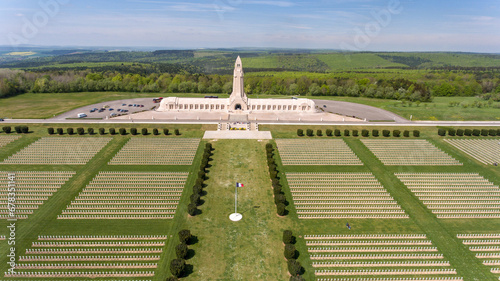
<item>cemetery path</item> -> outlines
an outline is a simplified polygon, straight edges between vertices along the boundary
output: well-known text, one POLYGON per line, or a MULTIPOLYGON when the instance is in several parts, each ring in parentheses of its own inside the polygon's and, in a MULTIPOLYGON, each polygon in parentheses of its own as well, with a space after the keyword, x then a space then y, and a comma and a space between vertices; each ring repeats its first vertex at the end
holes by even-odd
POLYGON ((200 208, 203 214, 188 219, 189 228, 199 239, 193 260, 188 262, 193 264, 195 272, 185 279, 189 280, 283 280, 287 278, 286 262, 283 255, 281 238, 282 232, 290 222, 288 218, 277 218, 265 156, 265 142, 260 142, 256 140, 246 140, 236 141, 220 140, 213 143, 214 151, 212 165, 209 169, 206 191, 206 196, 202 197, 205 202, 200 208), (229 215, 234 212, 235 199, 234 195, 236 182, 241 182, 245 186, 238 189, 238 212, 244 216, 240 222, 229 221, 229 215))

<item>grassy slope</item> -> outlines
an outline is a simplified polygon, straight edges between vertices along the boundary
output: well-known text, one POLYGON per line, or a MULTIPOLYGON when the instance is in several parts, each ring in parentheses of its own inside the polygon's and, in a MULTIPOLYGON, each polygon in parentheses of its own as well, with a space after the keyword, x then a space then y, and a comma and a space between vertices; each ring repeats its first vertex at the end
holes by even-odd
POLYGON ((358 53, 350 54, 352 53, 342 54, 339 53, 335 54, 325 54, 315 55, 318 59, 326 63, 330 67, 330 71, 357 69, 381 68, 392 67, 406 67, 405 65, 391 62, 380 57, 375 54, 369 53, 358 53))
POLYGON ((207 195, 202 198, 206 201, 200 208, 203 213, 197 217, 189 217, 185 226, 198 236, 199 243, 193 247, 195 254, 191 262, 194 266, 194 273, 186 280, 283 280, 287 277, 286 264, 283 259, 282 246, 280 239, 282 230, 288 227, 290 221, 286 218, 277 218, 265 160, 265 142, 259 142, 252 140, 231 141, 227 140, 214 142, 214 153, 206 189, 207 195), (238 211, 244 215, 241 222, 233 222, 229 221, 229 215, 234 212, 234 191, 236 181, 244 183, 245 187, 239 189, 238 196, 238 211))

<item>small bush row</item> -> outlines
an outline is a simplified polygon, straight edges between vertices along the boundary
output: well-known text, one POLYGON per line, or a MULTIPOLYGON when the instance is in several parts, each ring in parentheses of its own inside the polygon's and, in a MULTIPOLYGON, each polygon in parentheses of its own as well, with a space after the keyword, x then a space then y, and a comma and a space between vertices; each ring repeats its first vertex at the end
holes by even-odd
MULTIPOLYGON (((29 127, 27 126, 16 126, 15 125, 14 130, 17 134, 25 134, 29 133, 29 127)), ((3 132, 7 134, 13 133, 12 132, 12 127, 10 126, 4 126, 2 129, 3 132)))
POLYGON ((212 152, 213 148, 211 143, 207 143, 204 151, 200 166, 200 169, 198 173, 198 177, 196 180, 195 184, 192 189, 192 193, 190 197, 190 202, 188 206, 188 211, 189 215, 194 216, 200 213, 199 209, 197 207, 202 204, 201 198, 203 194, 204 182, 208 178, 206 174, 207 174, 207 170, 210 160, 210 156, 212 156, 212 152))
POLYGON ((485 129, 487 128, 479 129, 460 129, 448 128, 450 129, 439 128, 438 131, 438 135, 441 136, 447 136, 445 135, 452 136, 500 136, 500 129, 485 129))
POLYGON ((185 274, 186 264, 186 259, 188 255, 189 251, 188 245, 190 245, 193 237, 190 230, 182 230, 178 233, 180 242, 175 248, 177 258, 171 261, 169 269, 173 276, 167 278, 166 281, 176 281, 180 277, 181 277, 185 274))
POLYGON ((301 265, 296 259, 298 258, 299 254, 294 244, 296 243, 296 238, 293 234, 291 230, 284 230, 283 233, 284 255, 287 261, 288 270, 291 276, 289 281, 302 281, 306 280, 301 276, 304 274, 304 269, 301 265))
MULTIPOLYGON (((346 129, 342 131, 338 129, 331 130, 330 128, 325 131, 325 135, 329 137, 333 136, 338 137, 344 136, 345 137, 352 136, 357 138, 360 134, 359 130, 355 130, 349 131, 351 130, 346 129)), ((382 135, 385 137, 390 137, 392 132, 393 137, 401 137, 401 135, 405 137, 410 137, 411 134, 414 137, 420 137, 420 130, 413 130, 411 133, 409 130, 405 130, 402 132, 399 130, 394 130, 391 132, 390 130, 382 130, 382 135)), ((307 129, 305 135, 310 137, 315 136, 323 136, 323 130, 317 130, 315 135, 313 129, 307 129)), ((370 137, 370 131, 364 128, 361 132, 361 136, 366 137, 370 137)), ((375 129, 371 131, 371 135, 375 137, 381 136, 380 135, 379 129, 375 129)), ((303 137, 305 132, 301 129, 297 129, 297 136, 303 137)))
POLYGON ((279 179, 278 174, 277 166, 274 153, 275 149, 271 143, 266 144, 267 162, 273 189, 274 197, 274 201, 276 205, 278 215, 283 216, 287 214, 286 207, 287 202, 284 194, 282 190, 282 186, 279 179))
MULTIPOLYGON (((59 128, 55 129, 51 127, 46 129, 49 135, 55 134, 62 135, 65 133, 63 128, 59 128)), ((81 135, 85 135, 85 129, 80 127, 76 129, 76 134, 81 135)), ((75 134, 74 128, 66 128, 66 132, 69 136, 75 134)), ((116 135, 117 133, 116 128, 109 128, 107 132, 111 135, 116 135)), ((117 130, 120 135, 127 135, 127 131, 125 128, 121 128, 117 130)), ((138 128, 130 128, 130 134, 135 135, 139 134, 138 128)), ((143 135, 149 135, 150 133, 147 128, 142 128, 140 133, 143 135)), ((87 128, 87 132, 90 136, 95 134, 94 128, 87 128)), ((151 131, 153 135, 161 135, 159 129, 155 128, 151 131)), ((99 135, 105 135, 106 131, 105 128, 99 128, 98 131, 99 135)), ((170 133, 169 129, 165 128, 164 127, 163 132, 164 135, 169 135, 170 133)), ((174 132, 175 135, 180 135, 179 129, 175 129, 174 132)))

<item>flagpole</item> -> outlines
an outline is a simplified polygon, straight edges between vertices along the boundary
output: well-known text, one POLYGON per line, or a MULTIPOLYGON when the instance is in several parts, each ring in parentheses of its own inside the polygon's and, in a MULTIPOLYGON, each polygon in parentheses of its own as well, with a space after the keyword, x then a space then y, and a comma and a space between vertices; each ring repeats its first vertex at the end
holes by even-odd
POLYGON ((235 189, 235 212, 229 216, 229 217, 231 221, 240 221, 242 219, 242 215, 237 212, 237 198, 238 186, 242 186, 242 184, 239 184, 237 181, 235 189))
POLYGON ((237 191, 238 187, 236 185, 235 190, 235 213, 237 213, 237 191))

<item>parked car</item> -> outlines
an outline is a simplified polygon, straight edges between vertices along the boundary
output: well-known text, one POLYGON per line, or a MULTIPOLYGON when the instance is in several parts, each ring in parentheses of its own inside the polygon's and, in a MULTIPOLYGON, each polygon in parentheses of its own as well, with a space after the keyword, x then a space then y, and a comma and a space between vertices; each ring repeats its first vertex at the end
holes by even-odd
POLYGON ((122 106, 127 106, 127 104, 122 104, 122 106))
POLYGON ((114 109, 113 108, 109 108, 109 111, 113 111, 114 109))
POLYGON ((84 118, 88 116, 84 113, 80 113, 76 116, 78 116, 78 118, 84 118))
POLYGON ((0 118, 0 121, 4 121, 4 119, 2 118, 0 118))

